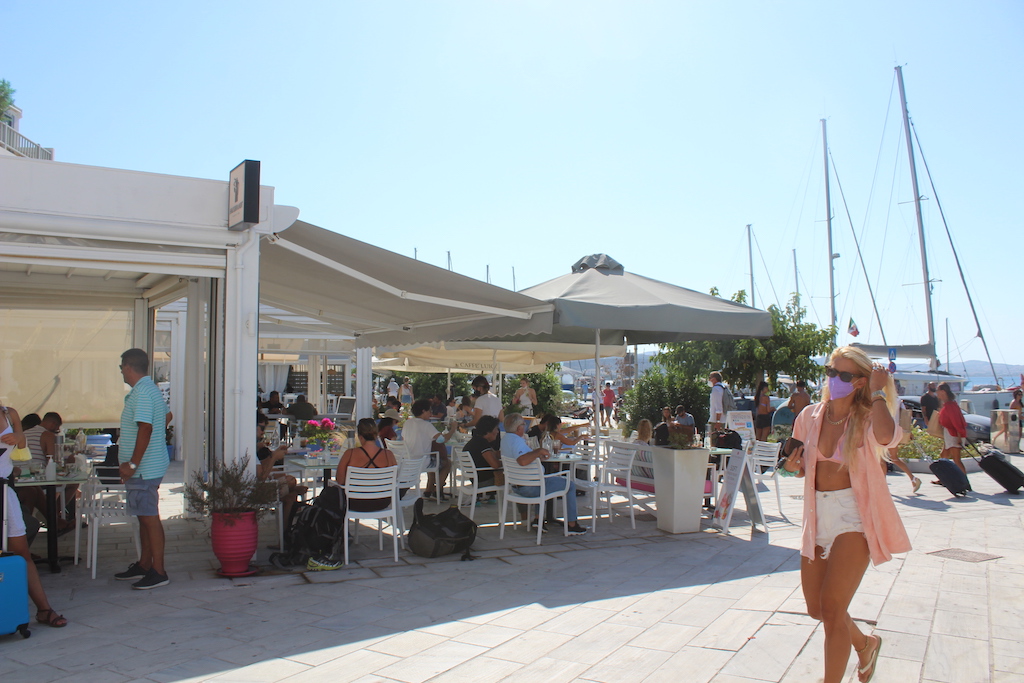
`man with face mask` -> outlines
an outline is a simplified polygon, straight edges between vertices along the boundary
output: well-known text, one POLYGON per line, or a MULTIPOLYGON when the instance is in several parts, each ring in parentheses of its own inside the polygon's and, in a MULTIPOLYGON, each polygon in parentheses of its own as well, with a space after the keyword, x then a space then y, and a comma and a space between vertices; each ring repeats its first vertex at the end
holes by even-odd
POLYGON ((710 401, 709 420, 712 430, 718 430, 723 427, 725 418, 725 410, 723 405, 724 387, 722 384, 722 376, 720 372, 714 371, 709 374, 709 383, 711 386, 710 401))

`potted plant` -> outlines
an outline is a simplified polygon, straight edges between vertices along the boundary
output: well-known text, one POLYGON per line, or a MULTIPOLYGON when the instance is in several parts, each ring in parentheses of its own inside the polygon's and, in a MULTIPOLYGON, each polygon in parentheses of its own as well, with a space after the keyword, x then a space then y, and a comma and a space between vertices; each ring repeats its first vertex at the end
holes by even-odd
POLYGON ((247 455, 240 460, 228 463, 217 463, 206 478, 199 470, 193 474, 192 480, 184 486, 184 495, 188 507, 201 515, 212 516, 211 533, 213 551, 221 563, 220 574, 224 576, 243 576, 252 573, 249 563, 258 546, 258 521, 272 504, 276 503, 278 496, 276 483, 260 481, 249 470, 249 459, 247 455))
POLYGON ((305 439, 305 445, 312 451, 317 451, 325 449, 331 442, 335 440, 336 435, 337 425, 329 418, 324 418, 321 420, 308 420, 303 427, 301 433, 301 437, 305 439))

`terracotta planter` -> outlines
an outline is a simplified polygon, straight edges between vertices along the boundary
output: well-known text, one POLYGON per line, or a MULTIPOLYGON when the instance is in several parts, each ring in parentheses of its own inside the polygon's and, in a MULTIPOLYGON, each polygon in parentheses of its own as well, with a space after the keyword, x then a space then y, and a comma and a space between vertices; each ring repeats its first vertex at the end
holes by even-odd
POLYGON ((255 554, 258 546, 258 527, 255 512, 243 512, 241 513, 213 513, 212 518, 211 532, 213 552, 221 563, 220 575, 228 576, 243 576, 251 573, 250 561, 255 554))

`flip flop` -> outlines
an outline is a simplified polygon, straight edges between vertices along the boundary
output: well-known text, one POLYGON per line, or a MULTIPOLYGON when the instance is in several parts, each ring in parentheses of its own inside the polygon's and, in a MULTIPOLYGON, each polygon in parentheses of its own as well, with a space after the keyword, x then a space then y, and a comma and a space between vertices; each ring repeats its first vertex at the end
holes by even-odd
POLYGON ((877 643, 870 660, 865 666, 857 668, 859 677, 867 674, 867 678, 862 679, 860 683, 870 683, 875 671, 877 661, 882 643, 881 637, 877 635, 873 635, 877 639, 877 643))
POLYGON ((36 617, 37 622, 55 628, 61 628, 67 625, 68 622, 66 618, 56 612, 52 609, 38 611, 36 617))

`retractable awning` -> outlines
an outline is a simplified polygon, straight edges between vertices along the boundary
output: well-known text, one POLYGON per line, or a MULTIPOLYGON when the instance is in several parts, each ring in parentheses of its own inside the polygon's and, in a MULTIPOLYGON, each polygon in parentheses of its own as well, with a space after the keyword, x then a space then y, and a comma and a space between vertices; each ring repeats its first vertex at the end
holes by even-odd
POLYGON ((481 338, 551 332, 554 306, 546 302, 479 281, 298 220, 290 228, 269 238, 260 251, 260 302, 328 323, 339 333, 355 337, 355 347, 415 345, 454 339, 481 338))

